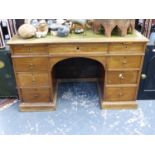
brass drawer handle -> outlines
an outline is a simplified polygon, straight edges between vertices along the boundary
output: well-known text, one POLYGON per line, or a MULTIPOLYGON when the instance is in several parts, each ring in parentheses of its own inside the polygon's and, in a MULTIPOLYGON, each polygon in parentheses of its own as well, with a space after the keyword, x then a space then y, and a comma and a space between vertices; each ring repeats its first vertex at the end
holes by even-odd
POLYGON ((29 63, 29 68, 31 69, 35 67, 35 65, 31 63, 30 65, 29 63))
POLYGON ((123 94, 121 91, 119 94, 120 97, 124 95, 123 94))
POLYGON ((32 97, 36 98, 39 97, 39 96, 40 95, 36 94, 32 97))
POLYGON ((121 63, 126 64, 127 64, 127 60, 125 60, 121 63))
POLYGON ((34 83, 37 81, 34 79, 31 81, 34 83))
POLYGON ((125 42, 121 44, 128 46, 126 45, 132 45, 132 42, 125 42))
POLYGON ((37 81, 36 80, 33 74, 32 75, 32 82, 33 84, 37 81))
POLYGON ((122 73, 121 73, 117 76, 121 79, 124 79, 124 77, 122 73))

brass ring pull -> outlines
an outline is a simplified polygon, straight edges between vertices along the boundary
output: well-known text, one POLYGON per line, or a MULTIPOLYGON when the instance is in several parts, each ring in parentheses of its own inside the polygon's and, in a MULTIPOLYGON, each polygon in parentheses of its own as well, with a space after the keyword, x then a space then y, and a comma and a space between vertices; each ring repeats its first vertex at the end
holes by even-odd
POLYGON ((32 81, 33 83, 36 82, 36 79, 33 77, 32 81))
POLYGON ((36 80, 32 80, 33 83, 37 81, 36 80))
POLYGON ((120 92, 119 95, 120 97, 123 96, 123 93, 120 92))
POLYGON ((128 45, 132 45, 132 43, 130 42, 125 42, 122 44, 127 46, 128 45))
POLYGON ((121 63, 126 64, 127 64, 127 61, 125 60, 121 63))
POLYGON ((37 94, 34 95, 35 99, 36 98, 40 96, 37 94))
POLYGON ((29 64, 30 67, 34 66, 34 64, 29 64))
POLYGON ((30 46, 28 49, 29 53, 31 50, 30 46))
POLYGON ((35 66, 35 65, 31 63, 32 64, 29 64, 30 69, 31 68, 34 68, 35 66))
POLYGON ((124 79, 124 77, 122 73, 120 73, 118 77, 121 79, 124 79))

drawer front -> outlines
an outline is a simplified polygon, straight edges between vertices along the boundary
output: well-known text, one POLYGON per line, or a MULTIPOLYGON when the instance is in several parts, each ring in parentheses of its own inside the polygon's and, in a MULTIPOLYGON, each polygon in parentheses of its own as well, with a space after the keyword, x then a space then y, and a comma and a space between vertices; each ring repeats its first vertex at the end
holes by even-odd
POLYGON ((141 62, 142 56, 110 56, 108 59, 108 69, 119 69, 134 68, 140 68, 141 64, 141 62))
POLYGON ((49 53, 55 53, 59 52, 57 53, 61 52, 59 53, 68 52, 66 53, 71 52, 102 52, 106 53, 108 48, 108 44, 75 44, 77 45, 71 44, 65 44, 61 45, 49 45, 48 49, 49 51, 49 53))
POLYGON ((121 53, 125 52, 138 53, 143 53, 144 51, 144 44, 140 43, 112 43, 114 44, 110 44, 109 47, 109 52, 112 53, 121 53))
POLYGON ((43 88, 42 89, 32 88, 33 89, 29 88, 31 89, 21 89, 21 93, 23 101, 26 102, 49 102, 50 100, 50 93, 49 89, 43 88))
POLYGON ((39 86, 49 86, 49 78, 48 73, 16 73, 17 79, 18 79, 19 87, 31 87, 36 86, 34 87, 39 86))
POLYGON ((45 45, 32 45, 34 46, 28 45, 15 45, 17 46, 12 46, 12 50, 14 54, 31 54, 29 55, 34 54, 36 53, 37 55, 38 53, 41 54, 47 54, 48 53, 47 48, 47 46, 45 45))
POLYGON ((25 54, 29 53, 29 47, 28 46, 20 45, 14 45, 16 46, 11 46, 12 52, 15 54, 21 54, 19 53, 24 54, 25 54))
POLYGON ((106 87, 105 94, 105 100, 108 101, 130 101, 135 100, 136 91, 136 87, 106 87))
POLYGON ((107 84, 136 84, 138 81, 138 73, 140 72, 136 71, 109 71, 107 75, 107 84))
POLYGON ((48 69, 48 58, 13 58, 14 66, 16 71, 47 71, 48 69))

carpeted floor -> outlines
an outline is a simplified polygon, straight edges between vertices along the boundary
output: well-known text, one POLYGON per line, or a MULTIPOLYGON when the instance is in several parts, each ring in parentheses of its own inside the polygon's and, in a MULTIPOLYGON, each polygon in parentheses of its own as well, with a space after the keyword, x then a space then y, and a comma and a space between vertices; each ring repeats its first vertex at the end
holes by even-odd
POLYGON ((11 134, 15 135, 22 134, 26 135, 33 134, 31 135, 42 134, 44 135, 49 134, 56 135, 60 134, 79 135, 116 135, 147 134, 155 134, 155 101, 152 100, 148 101, 138 101, 139 105, 137 110, 100 110, 99 105, 99 101, 96 83, 94 82, 75 82, 71 83, 60 83, 58 90, 57 111, 51 112, 18 112, 18 103, 14 104, 0 112, 0 134, 11 134))

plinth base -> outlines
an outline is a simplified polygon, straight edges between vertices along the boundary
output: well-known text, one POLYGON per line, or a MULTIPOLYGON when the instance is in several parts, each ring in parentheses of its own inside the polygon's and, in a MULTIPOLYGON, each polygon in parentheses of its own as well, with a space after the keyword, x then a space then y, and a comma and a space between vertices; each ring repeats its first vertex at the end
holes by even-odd
POLYGON ((52 111, 56 110, 56 104, 52 103, 53 102, 41 103, 24 103, 24 102, 20 104, 19 107, 20 111, 24 112, 28 112, 41 111, 52 111))
POLYGON ((137 105, 136 101, 123 101, 119 102, 111 101, 113 102, 107 101, 103 102, 101 104, 101 109, 107 109, 111 110, 115 109, 113 110, 118 109, 137 109, 137 105))

